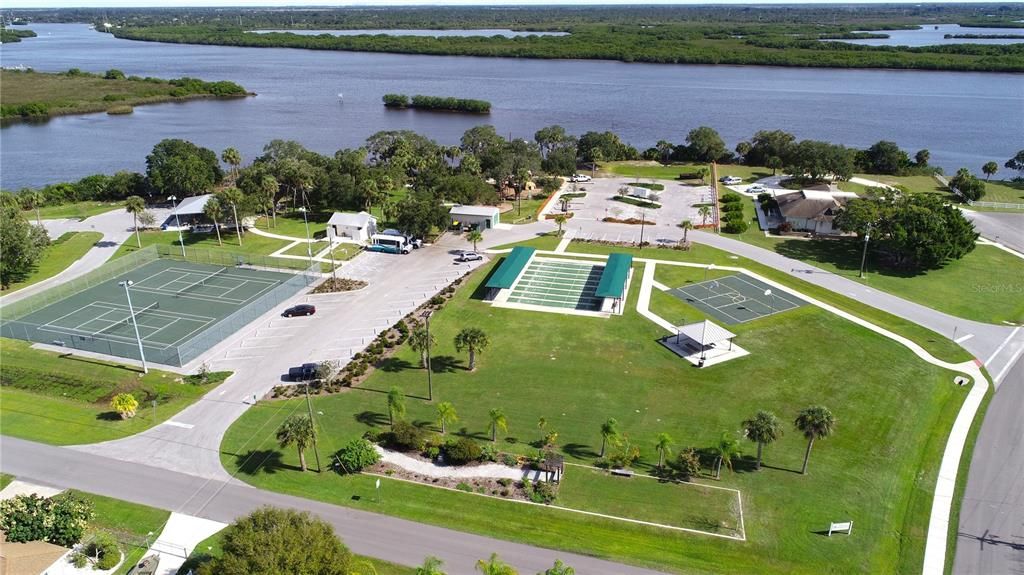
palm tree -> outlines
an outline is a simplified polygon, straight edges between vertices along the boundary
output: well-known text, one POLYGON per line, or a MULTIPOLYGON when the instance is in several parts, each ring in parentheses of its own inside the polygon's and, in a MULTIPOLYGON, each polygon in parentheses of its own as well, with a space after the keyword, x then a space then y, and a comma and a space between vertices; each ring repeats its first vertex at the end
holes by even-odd
POLYGON ((472 243, 474 251, 476 251, 478 242, 482 241, 483 237, 482 233, 478 230, 474 229, 474 230, 468 233, 466 237, 466 240, 472 243))
POLYGON ((37 218, 37 225, 41 225, 40 207, 44 203, 45 198, 42 192, 38 190, 27 190, 19 193, 19 197, 23 206, 27 208, 35 210, 37 218))
POLYGON ((477 353, 482 353, 490 343, 487 335, 480 328, 464 328, 454 337, 454 344, 457 351, 460 352, 464 349, 468 350, 469 362, 468 370, 472 371, 475 370, 475 361, 477 353))
POLYGON ((483 575, 518 575, 517 571, 512 567, 499 559, 497 553, 493 553, 487 561, 481 559, 477 561, 476 568, 483 575))
POLYGON ((422 368, 427 368, 427 354, 430 347, 436 345, 436 339, 433 334, 429 334, 425 328, 421 327, 411 331, 409 338, 409 344, 412 350, 420 353, 421 365, 422 368))
POLYGON ((231 206, 233 214, 233 218, 240 247, 242 244, 241 227, 241 223, 238 217, 237 207, 242 201, 244 197, 241 191, 235 187, 230 187, 223 190, 217 194, 222 204, 226 204, 231 206))
POLYGON ((141 213, 145 211, 145 201, 139 196, 133 196, 126 197, 125 206, 126 212, 133 214, 135 235, 136 235, 138 247, 141 249, 141 239, 139 235, 139 231, 138 218, 141 213))
POLYGON ((982 166, 982 170, 986 177, 986 180, 989 180, 991 176, 998 172, 999 167, 997 163, 993 161, 989 161, 982 166))
POLYGON ((302 415, 294 415, 287 418, 282 424, 277 432, 276 437, 281 448, 285 448, 294 444, 298 451, 301 470, 305 472, 307 467, 303 451, 315 442, 315 431, 312 421, 308 416, 302 415))
POLYGON ((684 231, 683 243, 685 244, 688 240, 688 233, 693 227, 692 221, 688 219, 681 222, 680 226, 684 231))
POLYGON ((562 236, 562 230, 563 226, 569 219, 563 214, 558 214, 553 218, 558 227, 558 236, 562 236))
POLYGON ((656 441, 656 448, 659 454, 659 459, 658 468, 663 470, 665 457, 671 453, 671 446, 674 442, 669 434, 663 432, 658 434, 656 441))
MULTIPOLYGON (((740 442, 734 437, 729 432, 723 433, 718 443, 714 448, 720 460, 730 471, 733 470, 733 459, 741 456, 740 446, 740 442)), ((717 471, 720 477, 720 465, 717 471)))
POLYGON ((614 444, 618 441, 619 435, 617 424, 617 420, 613 418, 609 418, 606 422, 601 425, 600 431, 602 438, 602 442, 599 457, 605 457, 606 445, 610 442, 614 444))
POLYGON ((208 199, 204 205, 202 213, 213 221, 218 241, 219 246, 222 246, 222 241, 220 231, 220 226, 219 222, 223 216, 223 212, 221 204, 218 198, 215 196, 208 199))
POLYGON ((405 398, 401 391, 398 387, 392 387, 388 393, 387 398, 387 406, 389 417, 389 425, 393 428, 396 419, 400 420, 404 418, 406 411, 405 402, 405 398))
POLYGON ((360 188, 365 204, 365 209, 368 213, 371 209, 373 204, 380 200, 382 195, 376 182, 371 179, 366 179, 360 184, 360 188))
POLYGON ((776 175, 778 169, 782 169, 783 165, 783 161, 777 156, 772 156, 767 159, 767 167, 772 168, 772 176, 776 175))
POLYGON ((455 409, 452 403, 448 402, 440 402, 437 406, 438 423, 441 429, 441 434, 446 434, 446 429, 447 425, 458 421, 458 417, 455 409))
POLYGON ((710 174, 710 170, 707 166, 703 166, 698 169, 697 173, 698 173, 702 184, 705 183, 705 178, 710 174))
POLYGON ((543 574, 537 574, 540 575, 575 575, 575 572, 573 568, 564 564, 561 560, 556 560, 553 566, 545 571, 543 574))
POLYGON ((756 468, 758 471, 761 467, 763 446, 771 443, 777 440, 782 434, 782 429, 781 424, 777 418, 773 413, 760 409, 752 419, 744 420, 743 425, 745 435, 749 440, 757 443, 757 455, 756 468))
POLYGON ((264 200, 270 207, 273 217, 273 224, 276 229, 276 196, 280 188, 280 184, 274 176, 270 175, 265 175, 260 180, 259 187, 264 200))
POLYGON ((446 575, 444 571, 441 568, 443 561, 433 556, 429 556, 424 559, 423 564, 415 569, 414 575, 446 575))
POLYGON ((491 435, 492 442, 496 442, 496 435, 499 428, 504 432, 508 432, 508 424, 507 419, 503 412, 500 408, 492 408, 489 412, 491 435))
POLYGON ((815 439, 820 438, 827 438, 834 430, 836 423, 834 416, 828 408, 823 406, 813 406, 800 411, 794 423, 795 427, 804 434, 808 441, 802 468, 801 474, 806 474, 809 456, 815 439))
POLYGON ((698 213, 702 218, 702 225, 706 225, 708 219, 711 215, 711 210, 710 206, 701 206, 698 211, 698 213))
POLYGON ((231 172, 233 177, 237 177, 239 165, 242 163, 242 158, 240 153, 236 148, 230 147, 222 151, 221 159, 223 162, 231 166, 231 172))

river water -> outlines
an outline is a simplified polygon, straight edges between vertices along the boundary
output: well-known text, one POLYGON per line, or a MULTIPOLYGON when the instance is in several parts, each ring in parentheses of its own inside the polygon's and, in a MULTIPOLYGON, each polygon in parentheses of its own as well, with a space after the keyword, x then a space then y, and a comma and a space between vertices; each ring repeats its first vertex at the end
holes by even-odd
POLYGON ((703 124, 717 128, 730 146, 761 129, 785 129, 798 136, 865 147, 881 139, 893 140, 910 152, 929 147, 933 163, 951 171, 965 165, 976 171, 988 160, 1003 162, 1024 145, 1024 75, 909 71, 806 69, 757 67, 657 65, 600 61, 550 61, 178 45, 120 40, 76 24, 35 24, 39 37, 0 47, 3 66, 26 65, 42 71, 122 69, 127 74, 168 78, 184 76, 236 81, 259 96, 241 100, 188 102, 137 107, 131 116, 96 114, 56 118, 43 124, 16 124, 0 129, 0 184, 5 190, 70 180, 94 173, 144 169, 145 156, 161 138, 184 138, 217 151, 236 146, 248 162, 272 138, 294 139, 323 154, 358 145, 377 130, 416 130, 446 144, 456 143, 463 132, 476 124, 492 123, 501 134, 530 138, 539 127, 559 123, 573 133, 610 129, 641 149, 663 139, 681 143, 689 129, 703 124), (390 92, 476 98, 493 102, 492 113, 487 117, 383 108, 380 96, 390 92))
POLYGON ((1008 35, 1024 35, 1024 28, 999 28, 965 27, 955 24, 941 24, 939 25, 922 25, 919 29, 909 30, 886 30, 876 31, 872 33, 887 34, 889 38, 879 39, 839 40, 848 43, 876 46, 889 45, 896 45, 916 47, 923 46, 953 44, 1005 44, 1024 43, 1024 39, 1012 38, 983 38, 977 39, 945 38, 945 34, 1008 35))

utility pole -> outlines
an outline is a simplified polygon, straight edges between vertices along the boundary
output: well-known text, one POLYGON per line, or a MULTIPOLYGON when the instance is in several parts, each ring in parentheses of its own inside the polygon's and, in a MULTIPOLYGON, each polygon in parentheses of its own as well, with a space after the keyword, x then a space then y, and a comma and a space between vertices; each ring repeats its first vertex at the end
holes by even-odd
POLYGON ((432 401, 432 374, 431 363, 430 342, 429 321, 432 311, 426 310, 421 314, 425 321, 426 339, 426 363, 428 386, 428 401, 432 401))
POLYGON ((643 243, 644 230, 646 218, 646 211, 642 209, 641 212, 641 221, 640 234, 639 249, 642 250, 644 241, 643 243))
POLYGON ((317 468, 317 473, 321 473, 322 470, 317 446, 316 435, 316 430, 315 421, 313 417, 313 412, 311 406, 311 402, 309 394, 309 382, 307 381, 304 385, 305 391, 308 414, 313 432, 313 446, 317 468))
POLYGON ((865 233, 864 240, 864 244, 862 253, 862 257, 859 276, 861 279, 865 278, 865 269, 867 249, 870 236, 870 226, 865 233))

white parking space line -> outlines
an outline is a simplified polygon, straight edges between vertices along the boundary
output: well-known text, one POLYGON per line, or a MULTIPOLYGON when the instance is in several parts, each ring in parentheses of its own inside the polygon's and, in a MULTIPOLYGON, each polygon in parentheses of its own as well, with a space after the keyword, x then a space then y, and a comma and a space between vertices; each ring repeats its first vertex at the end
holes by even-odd
POLYGON ((177 422, 172 420, 169 420, 162 423, 166 425, 186 429, 190 429, 194 428, 194 424, 189 424, 177 422))
POLYGON ((955 340, 953 340, 957 343, 961 343, 970 339, 974 337, 974 334, 967 334, 965 335, 960 337, 955 340))

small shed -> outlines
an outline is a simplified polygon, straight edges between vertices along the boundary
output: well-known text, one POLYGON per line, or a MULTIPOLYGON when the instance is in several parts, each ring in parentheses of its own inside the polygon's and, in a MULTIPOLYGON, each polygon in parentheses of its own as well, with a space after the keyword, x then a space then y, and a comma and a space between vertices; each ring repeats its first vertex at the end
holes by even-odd
MULTIPOLYGON (((187 229, 199 225, 212 225, 213 221, 205 216, 204 211, 205 205, 214 194, 203 194, 182 199, 170 213, 166 220, 162 223, 161 228, 165 230, 169 229, 174 230, 178 228, 187 229)), ((225 214, 226 219, 230 219, 229 215, 225 214)))
POLYGON ((632 255, 621 253, 611 253, 603 270, 595 292, 596 297, 603 298, 602 311, 608 311, 616 313, 621 313, 622 308, 621 304, 626 295, 627 285, 632 269, 632 255))
POLYGON ((348 240, 361 243, 368 241, 371 236, 377 233, 377 221, 375 217, 367 212, 363 211, 357 213, 335 212, 329 220, 327 226, 327 234, 329 239, 348 240))
POLYGON ((546 481, 558 483, 564 474, 564 456, 555 453, 550 451, 546 451, 542 460, 538 465, 538 470, 545 473, 546 481))
POLYGON ((450 223, 454 227, 469 227, 482 230, 495 228, 500 223, 499 212, 499 208, 492 206, 478 206, 456 205, 451 208, 449 212, 450 223))

